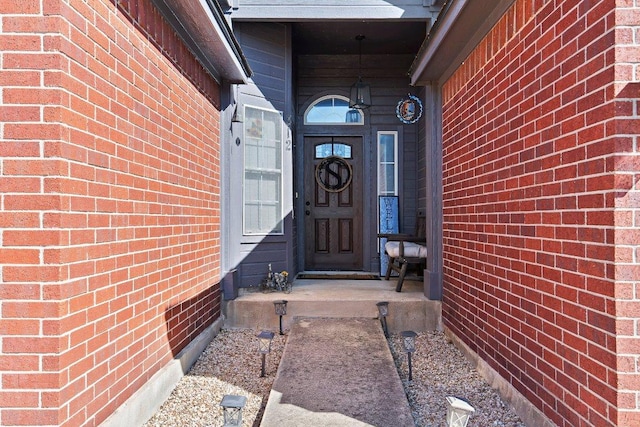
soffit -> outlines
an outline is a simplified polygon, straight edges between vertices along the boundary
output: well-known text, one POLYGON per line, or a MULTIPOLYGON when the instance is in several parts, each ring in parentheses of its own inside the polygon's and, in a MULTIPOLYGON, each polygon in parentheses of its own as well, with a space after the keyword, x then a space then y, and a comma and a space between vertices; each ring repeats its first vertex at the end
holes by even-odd
POLYGON ((442 0, 358 0, 354 1, 334 0, 228 0, 224 2, 232 8, 233 19, 242 20, 289 22, 305 20, 379 20, 383 19, 400 20, 427 20, 440 9, 442 0))
POLYGON ((228 12, 233 22, 273 22, 288 23, 292 24, 293 46, 297 54, 358 54, 358 45, 354 37, 361 34, 366 37, 362 44, 362 54, 416 54, 423 41, 430 26, 442 7, 443 0, 361 0, 346 2, 342 0, 226 0, 223 7, 228 7, 228 12))
POLYGON ((498 21, 515 0, 453 0, 445 3, 441 12, 421 47, 419 52, 409 72, 412 85, 422 86, 444 81, 459 67, 474 48, 498 21))
POLYGON ((325 55, 358 54, 359 46, 355 37, 360 34, 366 36, 362 43, 362 54, 407 54, 416 55, 427 33, 428 23, 424 21, 410 21, 406 22, 388 21, 361 21, 299 22, 292 24, 293 44, 296 53, 311 55, 325 55))
POLYGON ((216 0, 151 0, 202 64, 220 84, 224 79, 232 83, 246 83, 251 74, 249 66, 227 22, 223 12, 216 0))

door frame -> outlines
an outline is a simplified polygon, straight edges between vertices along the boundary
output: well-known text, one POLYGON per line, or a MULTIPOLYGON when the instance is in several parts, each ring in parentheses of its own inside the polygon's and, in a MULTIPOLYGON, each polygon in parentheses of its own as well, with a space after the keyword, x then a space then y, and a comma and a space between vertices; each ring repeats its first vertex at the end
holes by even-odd
POLYGON ((363 251, 364 229, 363 231, 365 182, 363 178, 364 146, 363 138, 359 136, 346 136, 342 134, 338 136, 305 136, 303 149, 305 162, 304 175, 305 192, 304 196, 305 210, 304 215, 305 253, 305 269, 317 270, 358 271, 365 271, 363 251), (351 146, 351 155, 345 159, 350 166, 342 168, 342 177, 346 169, 351 169, 350 182, 343 190, 335 192, 321 188, 318 183, 317 168, 325 159, 316 157, 317 144, 335 143, 351 146), (328 221, 327 227, 330 234, 325 242, 328 244, 327 253, 317 253, 313 246, 318 244, 317 223, 318 218, 328 221), (340 239, 339 230, 345 231, 340 224, 342 219, 351 218, 349 230, 351 250, 343 254, 340 249, 345 242, 343 235, 340 239), (319 203, 318 195, 327 203, 319 203))
MULTIPOLYGON (((298 249, 297 271, 303 271, 306 263, 304 247, 307 243, 305 234, 304 201, 305 190, 304 167, 304 142, 306 137, 362 137, 363 198, 362 205, 363 212, 362 237, 362 266, 364 272, 372 272, 377 270, 377 251, 374 251, 377 240, 375 215, 377 211, 377 205, 373 204, 372 200, 375 193, 376 181, 374 180, 372 159, 376 157, 371 155, 373 150, 370 127, 367 123, 368 117, 365 116, 365 125, 353 126, 346 126, 342 125, 332 126, 323 125, 319 126, 299 125, 296 132, 295 167, 295 212, 297 231, 297 242, 298 249)), ((297 123, 304 123, 300 119, 297 123)))

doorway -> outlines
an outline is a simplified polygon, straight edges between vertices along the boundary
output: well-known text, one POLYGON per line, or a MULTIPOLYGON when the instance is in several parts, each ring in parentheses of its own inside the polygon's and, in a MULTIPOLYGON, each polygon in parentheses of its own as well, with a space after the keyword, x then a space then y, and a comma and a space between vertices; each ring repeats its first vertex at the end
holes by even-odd
POLYGON ((304 138, 304 176, 305 192, 304 196, 305 254, 305 270, 347 270, 358 271, 363 270, 363 246, 362 242, 363 218, 363 138, 351 136, 310 136, 304 138))

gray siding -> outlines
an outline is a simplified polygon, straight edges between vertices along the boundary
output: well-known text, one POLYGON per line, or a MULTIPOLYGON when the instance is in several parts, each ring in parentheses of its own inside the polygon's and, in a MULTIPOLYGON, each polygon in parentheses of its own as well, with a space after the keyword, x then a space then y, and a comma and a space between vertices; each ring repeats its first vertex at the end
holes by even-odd
MULTIPOLYGON (((293 186, 292 169, 293 159, 291 150, 284 152, 283 163, 283 195, 285 206, 284 235, 258 236, 242 236, 242 190, 243 174, 242 124, 234 124, 231 141, 230 177, 230 216, 228 236, 229 267, 238 269, 239 287, 257 287, 265 276, 270 262, 274 271, 286 270, 295 273, 295 251, 293 246, 295 231, 295 225, 292 219, 292 202, 293 186), (239 146, 235 144, 236 138, 240 138, 239 146)), ((282 111, 284 123, 292 114, 291 49, 291 30, 287 24, 269 23, 235 23, 233 29, 254 74, 250 84, 237 87, 239 106, 248 105, 282 111)), ((285 128, 284 139, 288 134, 285 128)))
POLYGON ((286 67, 288 54, 287 50, 289 34, 288 26, 284 24, 254 23, 250 24, 236 23, 233 28, 254 74, 252 80, 255 86, 241 86, 240 91, 244 93, 251 93, 255 96, 267 99, 275 108, 283 112, 286 108, 287 94, 290 90, 286 83, 287 72, 286 67))
MULTIPOLYGON (((367 110, 364 129, 355 129, 364 135, 365 151, 369 146, 369 154, 364 156, 368 163, 365 178, 371 183, 367 189, 369 204, 365 203, 365 212, 370 212, 365 217, 365 235, 368 240, 364 242, 370 258, 369 263, 365 259, 365 266, 370 265, 371 270, 377 270, 377 167, 376 137, 378 131, 398 131, 400 164, 399 189, 401 216, 400 221, 401 231, 409 233, 414 231, 417 208, 417 184, 418 158, 421 154, 417 146, 418 129, 422 122, 411 125, 402 124, 396 116, 395 111, 398 101, 410 93, 418 95, 417 89, 409 87, 407 72, 413 57, 402 55, 362 55, 362 79, 371 85, 372 102, 373 106, 367 110)), ((320 96, 331 94, 348 95, 349 88, 358 77, 358 55, 298 55, 297 60, 297 79, 296 77, 298 123, 303 123, 303 114, 308 105, 320 96)), ((316 126, 299 126, 299 139, 306 133, 330 132, 339 133, 347 130, 336 127, 330 129, 320 129, 316 126)))

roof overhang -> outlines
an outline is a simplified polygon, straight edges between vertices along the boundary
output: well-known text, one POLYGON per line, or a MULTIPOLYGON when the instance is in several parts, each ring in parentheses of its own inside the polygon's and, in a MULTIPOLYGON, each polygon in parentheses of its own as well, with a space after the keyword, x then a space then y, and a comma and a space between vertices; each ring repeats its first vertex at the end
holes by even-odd
POLYGON ((434 25, 429 32, 409 71, 411 86, 423 86, 446 81, 463 62, 471 52, 498 21, 512 4, 515 0, 450 0, 445 3, 434 25))
POLYGON ((187 46, 218 83, 225 81, 232 83, 247 83, 251 74, 251 70, 238 42, 235 38, 220 6, 216 0, 152 0, 156 6, 187 46))
POLYGON ((232 3, 232 16, 234 20, 242 21, 279 22, 297 22, 309 20, 334 21, 367 20, 428 20, 439 11, 442 0, 406 0, 402 2, 387 0, 381 0, 374 2, 342 2, 338 3, 334 0, 320 0, 297 2, 254 0, 231 0, 226 3, 232 3))

